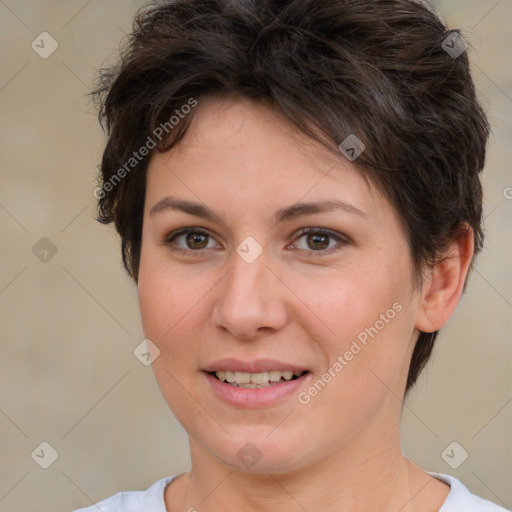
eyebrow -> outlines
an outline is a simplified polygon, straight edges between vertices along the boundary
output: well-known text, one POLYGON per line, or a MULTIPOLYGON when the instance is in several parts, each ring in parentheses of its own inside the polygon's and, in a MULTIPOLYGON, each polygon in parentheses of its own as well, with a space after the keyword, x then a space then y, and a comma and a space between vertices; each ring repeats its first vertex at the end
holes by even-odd
MULTIPOLYGON (((347 213, 359 216, 368 221, 368 217, 363 211, 352 205, 340 200, 324 200, 319 202, 299 203, 277 210, 274 215, 274 219, 275 223, 286 222, 304 216, 336 210, 341 210, 347 213)), ((167 196, 157 202, 151 209, 149 213, 150 216, 166 210, 173 210, 221 223, 225 223, 221 217, 205 205, 187 200, 181 200, 167 196)))

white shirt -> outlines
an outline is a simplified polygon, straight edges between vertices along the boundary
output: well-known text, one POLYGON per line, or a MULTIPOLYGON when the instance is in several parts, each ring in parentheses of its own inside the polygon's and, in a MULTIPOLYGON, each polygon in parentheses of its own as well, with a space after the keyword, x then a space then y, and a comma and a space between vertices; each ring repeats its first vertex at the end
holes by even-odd
MULTIPOLYGON (((165 488, 169 482, 179 475, 174 475, 160 480, 144 491, 127 491, 115 494, 91 506, 75 510, 75 512, 167 512, 164 499, 165 488)), ((430 475, 450 485, 450 491, 445 501, 438 512, 512 512, 473 494, 455 477, 443 474, 429 472, 430 475)))

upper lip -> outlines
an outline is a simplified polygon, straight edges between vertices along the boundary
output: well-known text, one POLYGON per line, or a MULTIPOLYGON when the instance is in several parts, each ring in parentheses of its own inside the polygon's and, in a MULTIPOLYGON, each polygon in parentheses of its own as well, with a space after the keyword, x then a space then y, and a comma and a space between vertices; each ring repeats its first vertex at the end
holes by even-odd
POLYGON ((293 364, 273 359, 258 359, 247 361, 234 358, 225 358, 214 361, 203 368, 205 372, 221 371, 223 370, 253 373, 266 372, 274 370, 287 371, 291 371, 296 372, 300 371, 304 372, 309 370, 299 365, 293 364))

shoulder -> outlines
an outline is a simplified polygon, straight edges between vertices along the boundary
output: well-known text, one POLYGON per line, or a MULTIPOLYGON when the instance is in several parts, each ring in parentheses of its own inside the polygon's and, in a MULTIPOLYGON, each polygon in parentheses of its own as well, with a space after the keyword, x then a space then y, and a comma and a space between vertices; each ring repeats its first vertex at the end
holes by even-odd
POLYGON ((161 479, 143 491, 127 491, 119 492, 99 502, 87 507, 74 510, 73 512, 98 512, 98 508, 103 512, 140 512, 142 509, 145 512, 166 512, 164 497, 164 491, 167 484, 177 476, 174 475, 161 479))
POLYGON ((439 512, 468 512, 510 512, 510 511, 494 503, 473 494, 468 490, 460 480, 452 476, 444 474, 429 472, 429 474, 450 485, 450 491, 444 503, 439 512))

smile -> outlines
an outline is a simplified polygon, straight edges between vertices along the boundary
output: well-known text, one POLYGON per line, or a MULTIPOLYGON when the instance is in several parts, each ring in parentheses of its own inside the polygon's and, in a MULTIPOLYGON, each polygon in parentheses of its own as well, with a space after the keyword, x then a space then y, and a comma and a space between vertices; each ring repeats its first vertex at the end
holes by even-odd
POLYGON ((300 371, 289 371, 273 370, 253 373, 237 371, 220 370, 218 371, 208 372, 220 381, 231 385, 235 387, 243 387, 248 389, 266 387, 279 384, 281 382, 294 380, 308 372, 300 371))

